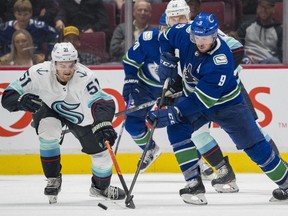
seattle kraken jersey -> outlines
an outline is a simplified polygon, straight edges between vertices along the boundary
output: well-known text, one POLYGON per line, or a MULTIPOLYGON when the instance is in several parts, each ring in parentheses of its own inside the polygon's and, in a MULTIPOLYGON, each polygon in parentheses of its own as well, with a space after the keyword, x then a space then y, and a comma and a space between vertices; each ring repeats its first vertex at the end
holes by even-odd
POLYGON ((159 77, 157 72, 160 59, 159 40, 158 35, 159 37, 159 29, 154 28, 150 31, 146 31, 141 34, 139 38, 128 51, 123 58, 123 62, 125 74, 126 78, 137 78, 141 80, 149 86, 161 88, 161 85, 159 81, 159 77))
POLYGON ((216 109, 229 104, 233 104, 241 101, 242 97, 234 75, 234 66, 233 57, 231 51, 225 42, 217 36, 214 48, 205 54, 200 53, 194 43, 190 42, 190 24, 178 24, 169 29, 163 34, 160 37, 161 52, 167 52, 174 53, 174 49, 179 49, 179 54, 182 73, 183 90, 186 96, 187 96, 185 100, 176 105, 180 109, 182 114, 185 115, 211 108, 216 109))
POLYGON ((53 72, 51 62, 47 61, 33 66, 18 79, 11 83, 5 91, 16 90, 21 95, 27 93, 31 93, 39 96, 47 106, 54 110, 62 117, 75 124, 85 126, 93 123, 94 121, 92 114, 91 107, 96 102, 103 103, 106 101, 111 101, 112 97, 100 89, 99 83, 94 73, 89 69, 83 65, 78 63, 76 71, 74 74, 72 79, 64 86, 57 81, 55 73, 53 72))

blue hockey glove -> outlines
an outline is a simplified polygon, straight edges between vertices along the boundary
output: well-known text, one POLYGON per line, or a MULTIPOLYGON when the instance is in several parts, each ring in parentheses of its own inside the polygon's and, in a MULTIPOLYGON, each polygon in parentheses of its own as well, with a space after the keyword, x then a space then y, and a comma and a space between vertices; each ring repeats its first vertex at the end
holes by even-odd
POLYGON ((169 106, 167 106, 167 107, 153 111, 149 111, 149 112, 146 118, 149 124, 153 126, 153 122, 157 119, 158 120, 157 123, 156 127, 159 128, 167 127, 167 126, 175 124, 181 122, 180 117, 180 112, 177 107, 169 106))
POLYGON ((160 58, 160 62, 158 70, 158 74, 160 79, 161 84, 164 84, 166 78, 170 77, 170 84, 173 84, 175 81, 177 77, 178 73, 178 64, 179 58, 174 56, 170 53, 166 52, 167 53, 163 53, 160 58))
POLYGON ((143 85, 140 84, 138 79, 126 79, 124 82, 123 92, 122 94, 127 104, 130 98, 128 97, 132 97, 132 104, 136 106, 140 103, 138 102, 146 99, 147 101, 151 100, 149 90, 143 85))
POLYGON ((42 101, 39 97, 38 95, 34 95, 34 94, 27 93, 22 95, 18 98, 18 109, 21 110, 30 112, 34 113, 38 111, 42 106, 42 101))
POLYGON ((92 132, 93 132, 96 138, 96 141, 102 149, 106 149, 105 141, 109 141, 111 147, 114 145, 115 141, 117 138, 117 134, 113 128, 111 122, 101 122, 92 128, 92 132))
POLYGON ((139 80, 137 79, 125 79, 124 84, 123 91, 122 95, 123 95, 125 101, 128 102, 129 100, 129 96, 131 95, 133 99, 135 99, 139 96, 137 95, 141 92, 138 89, 139 80))

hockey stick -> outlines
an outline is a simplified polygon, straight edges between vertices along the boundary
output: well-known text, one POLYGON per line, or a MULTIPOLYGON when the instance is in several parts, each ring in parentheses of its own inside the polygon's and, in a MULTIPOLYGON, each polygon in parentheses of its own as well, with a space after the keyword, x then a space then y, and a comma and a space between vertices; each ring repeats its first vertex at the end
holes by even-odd
MULTIPOLYGON (((126 205, 130 203, 132 201, 133 197, 131 194, 137 179, 140 172, 140 169, 142 165, 147 152, 150 146, 150 145, 154 132, 155 131, 158 120, 156 119, 153 123, 152 127, 150 131, 150 135, 143 152, 141 156, 140 161, 139 163, 133 179, 128 193, 125 201, 126 205)), ((167 91, 170 80, 169 76, 165 81, 162 92, 159 104, 159 108, 161 108, 162 105, 164 100, 166 91, 167 91)))
MULTIPOLYGON (((113 162, 114 168, 115 166, 116 171, 121 183, 126 194, 127 197, 129 192, 129 191, 121 172, 118 164, 114 153, 110 145, 109 141, 105 141, 105 144, 109 152, 111 158, 113 162)), ((130 194, 130 198, 129 202, 125 202, 126 207, 133 209, 135 209, 135 205, 132 199, 133 199, 133 195, 131 196, 130 194)))
MULTIPOLYGON (((118 148, 123 132, 125 127, 126 117, 124 117, 124 120, 123 120, 121 128, 119 134, 117 142, 115 146, 114 154, 116 155, 118 150, 118 148)), ((129 99, 126 107, 126 110, 129 108, 132 102, 132 97, 133 96, 129 95, 129 99)))
MULTIPOLYGON (((115 113, 115 117, 116 117, 126 114, 133 112, 149 107, 153 105, 159 100, 160 100, 161 97, 160 97, 155 100, 150 101, 139 105, 135 107, 133 107, 129 109, 124 110, 117 113, 115 113)), ((180 92, 175 93, 170 96, 167 97, 173 98, 177 98, 181 96, 182 96, 182 91, 180 92)))

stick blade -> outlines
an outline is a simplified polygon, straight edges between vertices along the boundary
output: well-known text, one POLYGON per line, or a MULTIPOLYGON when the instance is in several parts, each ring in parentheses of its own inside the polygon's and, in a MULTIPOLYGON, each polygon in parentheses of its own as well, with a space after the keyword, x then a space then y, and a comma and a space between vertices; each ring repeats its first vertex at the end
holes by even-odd
POLYGON ((131 196, 131 198, 126 202, 125 200, 125 203, 126 207, 131 209, 135 209, 135 205, 132 199, 133 199, 133 196, 131 196))

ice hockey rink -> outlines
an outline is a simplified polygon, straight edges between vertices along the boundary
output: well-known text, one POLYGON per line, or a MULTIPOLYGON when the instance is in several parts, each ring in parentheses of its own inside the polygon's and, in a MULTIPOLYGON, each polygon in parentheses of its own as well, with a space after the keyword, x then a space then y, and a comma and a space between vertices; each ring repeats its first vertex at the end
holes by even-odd
MULTIPOLYGON (((135 209, 129 209, 125 207, 124 200, 118 201, 110 201, 92 197, 89 196, 90 179, 91 175, 63 175, 62 190, 58 197, 58 203, 53 205, 48 204, 48 198, 42 193, 46 184, 45 177, 41 175, 26 175, 0 176, 0 216, 27 216, 52 216, 77 216, 104 215, 127 216, 131 215, 140 216, 157 216, 161 215, 170 216, 181 215, 208 216, 213 215, 218 216, 247 216, 251 215, 256 216, 283 216, 288 214, 288 202, 281 202, 273 203, 269 202, 272 190, 277 187, 263 174, 237 174, 237 182, 240 189, 239 193, 227 194, 221 194, 214 191, 209 181, 205 180, 206 194, 208 205, 200 206, 185 204, 178 194, 179 189, 186 185, 181 174, 148 174, 139 174, 133 190, 135 209), (107 211, 97 206, 99 202, 107 206, 107 211)), ((129 188, 134 176, 133 174, 122 174, 129 188)), ((113 174, 112 185, 121 186, 117 174, 113 174)))

